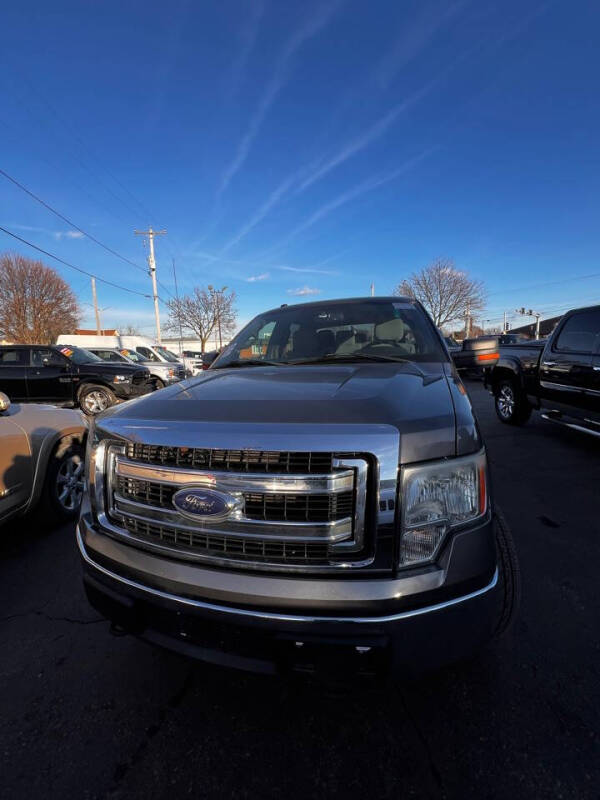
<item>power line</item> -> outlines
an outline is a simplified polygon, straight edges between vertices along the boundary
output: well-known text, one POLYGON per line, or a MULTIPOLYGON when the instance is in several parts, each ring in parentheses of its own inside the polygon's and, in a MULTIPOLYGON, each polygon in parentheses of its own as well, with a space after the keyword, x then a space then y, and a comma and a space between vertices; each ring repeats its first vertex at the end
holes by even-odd
POLYGON ((126 263, 146 273, 146 270, 142 267, 123 256, 109 247, 74 223, 43 200, 22 184, 2 169, 0 167, 0 174, 19 188, 24 192, 50 211, 56 216, 110 253, 126 263))
POLYGON ((140 292, 120 285, 98 276, 77 266, 66 261, 44 249, 34 244, 12 232, 1 226, 0 231, 41 253, 72 269, 113 287, 145 298, 150 299, 151 295, 140 292))

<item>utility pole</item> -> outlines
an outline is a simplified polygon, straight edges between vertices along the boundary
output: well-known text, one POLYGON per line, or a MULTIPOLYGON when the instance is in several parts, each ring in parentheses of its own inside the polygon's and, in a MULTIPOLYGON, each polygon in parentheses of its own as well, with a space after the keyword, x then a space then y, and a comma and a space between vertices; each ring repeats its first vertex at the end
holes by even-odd
POLYGON ((372 282, 370 287, 370 291, 371 297, 374 297, 375 295, 375 287, 374 282, 372 282))
POLYGON ((465 339, 469 338, 470 334, 471 326, 471 305, 468 299, 467 303, 465 315, 465 339))
POLYGON ((503 316, 504 316, 503 327, 503 333, 506 334, 507 332, 507 313, 505 310, 503 316))
POLYGON ((101 327, 100 318, 97 300, 96 285, 96 280, 93 276, 91 277, 92 295, 95 314, 96 326, 96 331, 97 335, 101 335, 101 327))
POLYGON ((166 235, 167 230, 154 231, 150 225, 148 231, 134 231, 135 235, 142 235, 148 237, 149 245, 149 252, 148 259, 149 271, 152 281, 153 296, 155 315, 157 339, 157 343, 161 345, 161 334, 159 310, 158 299, 156 275, 156 265, 154 251, 154 237, 158 235, 166 235))
POLYGON ((177 279, 176 274, 175 264, 175 260, 173 257, 172 262, 174 281, 176 300, 178 308, 178 312, 177 317, 178 317, 180 338, 179 341, 179 355, 182 356, 182 339, 183 341, 181 318, 181 310, 179 306, 179 300, 177 279))

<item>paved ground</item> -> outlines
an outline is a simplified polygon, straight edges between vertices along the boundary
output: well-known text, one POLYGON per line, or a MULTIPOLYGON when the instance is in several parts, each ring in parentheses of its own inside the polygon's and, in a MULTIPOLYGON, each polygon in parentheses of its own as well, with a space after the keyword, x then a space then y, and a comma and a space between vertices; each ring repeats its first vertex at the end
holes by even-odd
POLYGON ((114 638, 88 607, 83 596, 72 528, 37 533, 27 520, 0 532, 0 795, 7 798, 200 797, 306 798, 330 796, 385 798, 598 798, 600 778, 597 726, 599 717, 598 577, 600 526, 598 510, 600 443, 536 420, 516 431, 495 421, 490 399, 479 384, 469 385, 488 445, 496 494, 515 533, 524 577, 524 597, 520 621, 512 637, 468 665, 387 690, 337 693, 204 667, 147 646, 131 638, 114 638))

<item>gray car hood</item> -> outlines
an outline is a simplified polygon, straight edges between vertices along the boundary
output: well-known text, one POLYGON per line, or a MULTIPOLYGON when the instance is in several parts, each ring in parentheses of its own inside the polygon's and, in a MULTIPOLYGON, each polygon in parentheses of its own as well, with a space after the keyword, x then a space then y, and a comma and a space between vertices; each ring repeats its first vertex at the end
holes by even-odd
POLYGON ((400 432, 400 458, 403 463, 457 455, 457 436, 453 392, 443 363, 413 365, 409 364, 319 365, 268 367, 252 367, 208 370, 202 375, 114 408, 102 415, 109 429, 123 428, 123 423, 176 421, 190 424, 195 422, 308 425, 378 425, 391 426, 400 432))

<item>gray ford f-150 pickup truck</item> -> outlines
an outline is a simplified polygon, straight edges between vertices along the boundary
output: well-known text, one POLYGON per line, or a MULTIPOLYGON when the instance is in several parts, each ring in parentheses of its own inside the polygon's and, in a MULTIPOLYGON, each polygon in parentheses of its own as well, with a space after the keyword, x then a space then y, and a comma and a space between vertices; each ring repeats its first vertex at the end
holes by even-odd
POLYGON ((501 347, 498 363, 485 378, 495 398, 496 411, 500 420, 508 424, 520 425, 526 422, 535 408, 541 410, 545 419, 600 436, 600 305, 570 311, 564 315, 548 340, 501 347))
POLYGON ((77 534, 89 601, 120 630, 215 663, 268 672, 284 669, 312 670, 323 663, 336 664, 341 673, 393 667, 415 670, 455 660, 472 652, 508 627, 515 614, 519 590, 518 568, 510 534, 493 509, 485 450, 468 397, 441 336, 420 304, 402 297, 327 301, 283 307, 259 315, 242 330, 209 369, 200 376, 101 414, 89 436, 87 462, 89 494, 84 500, 77 534))

